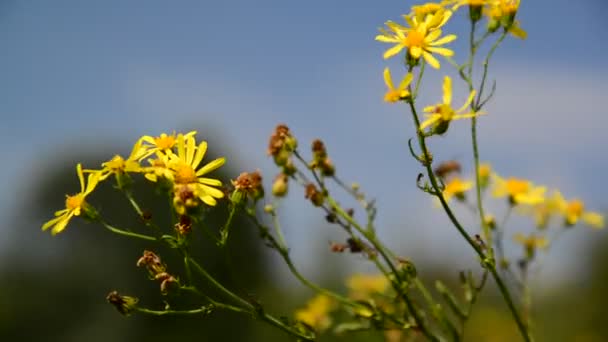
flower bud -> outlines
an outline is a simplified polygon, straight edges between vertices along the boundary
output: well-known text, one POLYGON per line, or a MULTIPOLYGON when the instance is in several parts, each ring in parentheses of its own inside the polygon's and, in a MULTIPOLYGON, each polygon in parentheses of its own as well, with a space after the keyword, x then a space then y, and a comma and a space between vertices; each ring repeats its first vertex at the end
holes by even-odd
POLYGON ((111 291, 105 299, 111 304, 122 314, 127 316, 136 309, 136 305, 138 301, 138 298, 120 295, 117 291, 111 291))
POLYGON ((288 191, 288 178, 286 174, 280 173, 275 179, 273 184, 272 187, 272 194, 277 197, 282 197, 286 195, 288 191))

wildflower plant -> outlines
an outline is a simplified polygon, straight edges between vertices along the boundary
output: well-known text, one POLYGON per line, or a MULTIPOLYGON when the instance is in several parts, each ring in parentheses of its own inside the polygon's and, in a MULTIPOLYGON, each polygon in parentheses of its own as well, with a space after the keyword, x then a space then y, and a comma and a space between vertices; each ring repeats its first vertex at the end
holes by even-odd
POLYGON ((356 184, 348 185, 340 176, 322 139, 311 142, 309 158, 290 128, 281 123, 270 135, 267 151, 278 170, 269 192, 264 191, 261 172, 242 172, 228 183, 215 179, 214 172, 226 163, 226 157, 206 161, 207 141, 197 139, 197 132, 175 133, 140 137, 127 158, 116 155, 96 168, 86 169, 77 164, 80 192, 66 197, 64 208, 41 227, 55 234, 63 232, 72 220, 80 217, 96 223, 121 236, 148 241, 152 245, 166 245, 182 257, 183 266, 168 265, 154 250, 145 250, 135 263, 146 271, 150 279, 157 282, 164 305, 161 309, 143 308, 137 298, 112 291, 106 298, 121 314, 178 315, 207 315, 219 309, 245 314, 281 329, 297 340, 311 341, 328 332, 351 333, 375 329, 393 340, 422 338, 432 341, 460 341, 473 306, 489 280, 495 283, 524 341, 533 341, 534 322, 531 312, 532 299, 529 288, 529 270, 541 253, 545 253, 558 235, 583 223, 596 229, 604 226, 603 214, 589 210, 583 201, 576 198, 566 199, 559 190, 516 177, 499 175, 489 163, 481 163, 477 139, 478 118, 484 113, 490 120, 492 115, 483 110, 497 89, 487 84, 490 59, 509 34, 524 39, 526 34, 515 19, 519 6, 518 0, 448 0, 412 6, 411 12, 403 15, 404 25, 389 20, 376 38, 380 42, 391 44, 383 58, 398 57, 404 62, 397 87, 390 70, 385 67, 383 76, 387 89, 383 96, 386 102, 404 107, 413 122, 408 149, 421 168, 417 181, 418 188, 436 200, 466 245, 476 253, 475 268, 460 272, 461 293, 437 279, 432 290, 420 277, 414 261, 387 248, 376 231, 376 205, 356 184), (224 224, 208 234, 219 249, 229 248, 230 233, 237 215, 247 218, 255 226, 263 244, 276 252, 296 279, 317 295, 295 311, 291 318, 271 314, 255 299, 237 294, 207 271, 203 263, 191 257, 191 232, 201 228, 209 208, 215 206, 225 200, 229 208, 224 224), (356 274, 345 281, 347 294, 335 292, 311 281, 300 272, 292 258, 278 218, 278 203, 289 194, 292 187, 304 188, 305 199, 343 233, 343 240, 329 243, 333 253, 349 253, 361 256, 377 269, 376 274, 356 274), (90 200, 99 184, 111 181, 141 218, 146 216, 132 191, 135 180, 145 182, 169 198, 173 220, 170 227, 160 226, 147 217, 144 232, 122 229, 106 221, 90 200), (470 175, 464 175, 465 168, 457 161, 438 162, 430 151, 428 140, 433 138, 439 144, 446 140, 448 129, 454 120, 463 125, 468 119, 471 133, 473 162, 470 175), (440 74, 446 67, 437 60, 438 55, 457 70, 461 83, 444 76, 440 102, 420 108, 418 101, 427 64, 440 74), (455 34, 446 33, 451 18, 457 15, 467 15, 471 33, 465 43, 469 55, 459 59, 447 45, 460 43, 455 34), (511 214, 529 218, 530 230, 515 234, 506 228, 511 214), (453 206, 465 206, 477 217, 477 225, 465 227, 454 211, 453 206), (354 199, 364 214, 364 220, 355 215, 355 209, 345 207, 336 199, 335 188, 354 199), (189 307, 172 302, 172 295, 195 294, 200 298, 189 307), (487 212, 485 199, 504 204, 503 219, 495 220, 499 213, 487 212), (492 42, 483 60, 481 75, 473 75, 480 47, 492 42), (521 246, 519 254, 507 255, 505 240, 512 240, 521 246), (466 99, 453 99, 456 82, 469 93, 466 99), (199 289, 201 281, 218 290, 212 295, 199 289), (452 107, 452 102, 464 103, 458 110, 452 107))

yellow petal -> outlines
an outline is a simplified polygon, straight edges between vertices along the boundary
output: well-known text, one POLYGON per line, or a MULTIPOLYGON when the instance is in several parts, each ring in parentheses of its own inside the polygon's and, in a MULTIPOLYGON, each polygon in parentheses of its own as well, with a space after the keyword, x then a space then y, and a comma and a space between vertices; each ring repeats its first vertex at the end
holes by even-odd
POLYGON ((396 43, 400 41, 395 37, 384 35, 377 35, 375 38, 376 42, 377 41, 388 43, 396 43))
POLYGON ((465 110, 469 107, 473 100, 476 93, 476 91, 474 90, 472 90, 469 95, 466 102, 464 103, 462 107, 461 107, 455 112, 459 113, 465 110))
POLYGON ((428 45, 434 46, 443 45, 453 41, 458 38, 457 37, 456 35, 450 34, 432 42, 428 45))
POLYGON ((454 55, 454 51, 446 48, 430 47, 429 46, 426 50, 432 53, 433 53, 447 57, 451 57, 454 55))
POLYGON ((383 56, 384 59, 387 59, 399 53, 404 47, 402 44, 398 44, 385 51, 384 55, 383 56))
POLYGON ((388 67, 386 67, 383 73, 384 81, 386 85, 389 90, 394 90, 394 86, 393 84, 391 75, 390 70, 388 67))
POLYGON ((595 212, 585 212, 582 217, 583 221, 589 225, 595 228, 603 228, 604 226, 604 219, 603 215, 600 214, 595 212))
POLYGON ((450 77, 445 75, 442 88, 443 92, 443 103, 449 105, 451 104, 452 98, 452 82, 450 77))
POLYGON ((438 115, 432 115, 420 125, 419 130, 423 130, 429 126, 432 125, 438 121, 441 117, 441 116, 437 114, 438 115))
POLYGON ((218 158, 210 162, 197 171, 195 175, 200 176, 207 173, 212 171, 220 167, 225 164, 226 160, 223 156, 222 158, 218 158))
POLYGON ((208 142, 204 141, 199 144, 199 145, 197 149, 196 154, 193 161, 191 165, 194 169, 196 169, 204 157, 207 150, 207 143, 208 142))
POLYGON ((203 184, 211 186, 215 186, 217 187, 222 186, 222 182, 220 180, 209 178, 199 178, 198 180, 200 184, 203 184))
POLYGON ((398 89, 401 90, 405 90, 410 83, 411 83, 413 79, 413 75, 412 73, 408 73, 403 79, 400 83, 398 89))
POLYGON ((77 165, 77 173, 80 183, 80 188, 81 188, 80 192, 84 192, 85 190, 85 182, 83 173, 82 166, 79 162, 77 165))
POLYGON ((426 62, 432 67, 436 69, 438 69, 440 68, 440 64, 438 60, 429 53, 427 52, 423 52, 423 56, 426 62))

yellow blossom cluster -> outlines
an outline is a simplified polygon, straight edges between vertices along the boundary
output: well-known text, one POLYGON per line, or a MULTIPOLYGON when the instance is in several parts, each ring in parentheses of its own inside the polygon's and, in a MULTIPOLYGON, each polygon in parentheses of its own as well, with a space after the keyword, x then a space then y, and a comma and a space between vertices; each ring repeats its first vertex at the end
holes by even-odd
MULTIPOLYGON (((602 228, 604 224, 604 218, 602 214, 587 210, 585 204, 581 199, 575 198, 566 200, 559 190, 548 191, 546 186, 537 185, 531 181, 515 177, 504 178, 493 171, 489 163, 482 163, 479 168, 480 184, 482 189, 489 187, 493 198, 506 198, 509 205, 517 208, 518 212, 534 218, 536 227, 541 229, 546 228, 553 217, 560 217, 563 226, 569 227, 582 222, 594 228, 602 228)), ((443 195, 447 201, 453 198, 465 201, 467 192, 474 188, 474 177, 463 178, 459 175, 460 169, 459 165, 457 171, 450 174, 444 174, 440 166, 435 172, 439 175, 438 171, 442 171, 441 178, 445 180, 443 195)))
POLYGON ((224 197, 224 192, 217 188, 222 186, 222 181, 204 176, 222 166, 225 162, 225 158, 218 158, 208 163, 203 165, 202 161, 207 151, 207 141, 197 143, 195 138, 196 132, 192 131, 185 134, 162 134, 156 137, 146 135, 137 140, 130 154, 126 159, 118 155, 101 164, 101 169, 84 169, 78 163, 77 170, 81 188, 79 193, 66 197, 65 209, 56 212, 55 217, 42 226, 43 230, 51 229, 52 234, 57 234, 64 230, 70 220, 74 216, 79 216, 84 212, 87 219, 95 219, 95 211, 85 200, 99 184, 114 175, 120 187, 126 177, 130 174, 143 174, 146 179, 152 182, 165 181, 170 184, 173 195, 173 202, 176 212, 181 215, 185 214, 188 209, 198 207, 203 203, 210 206, 216 205, 218 199, 224 197))

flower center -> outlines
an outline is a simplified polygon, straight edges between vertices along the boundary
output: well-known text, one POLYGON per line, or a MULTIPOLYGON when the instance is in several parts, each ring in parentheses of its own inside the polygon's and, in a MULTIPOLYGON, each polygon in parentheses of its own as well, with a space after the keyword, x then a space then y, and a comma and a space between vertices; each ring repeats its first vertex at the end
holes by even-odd
POLYGON ((409 48, 414 47, 422 47, 424 43, 424 38, 425 38, 424 34, 416 30, 410 30, 403 44, 409 48))
POLYGON ((176 141, 175 136, 171 135, 170 136, 163 133, 158 137, 154 138, 155 143, 158 148, 163 150, 170 149, 173 147, 176 141))
POLYGON ((71 196, 67 196, 65 204, 67 209, 72 210, 80 209, 84 201, 84 197, 83 194, 78 194, 71 196))
POLYGON ((582 201, 575 199, 568 203, 567 211, 570 215, 574 216, 579 217, 581 216, 584 210, 584 205, 582 201))
POLYGON ((436 111, 436 112, 441 115, 441 119, 444 121, 451 121, 454 115, 455 115, 455 111, 450 107, 452 106, 445 104, 444 104, 437 106, 436 111))
POLYGON ((397 90, 388 90, 384 97, 385 102, 394 103, 398 102, 400 100, 401 96, 401 92, 397 90))
POLYGON ((197 178, 195 170, 189 165, 185 164, 178 166, 175 171, 175 183, 182 184, 186 184, 195 183, 197 182, 197 178))
POLYGON ((113 171, 121 171, 125 169, 126 165, 125 161, 121 156, 117 155, 114 157, 109 161, 104 163, 103 166, 104 166, 113 171))

